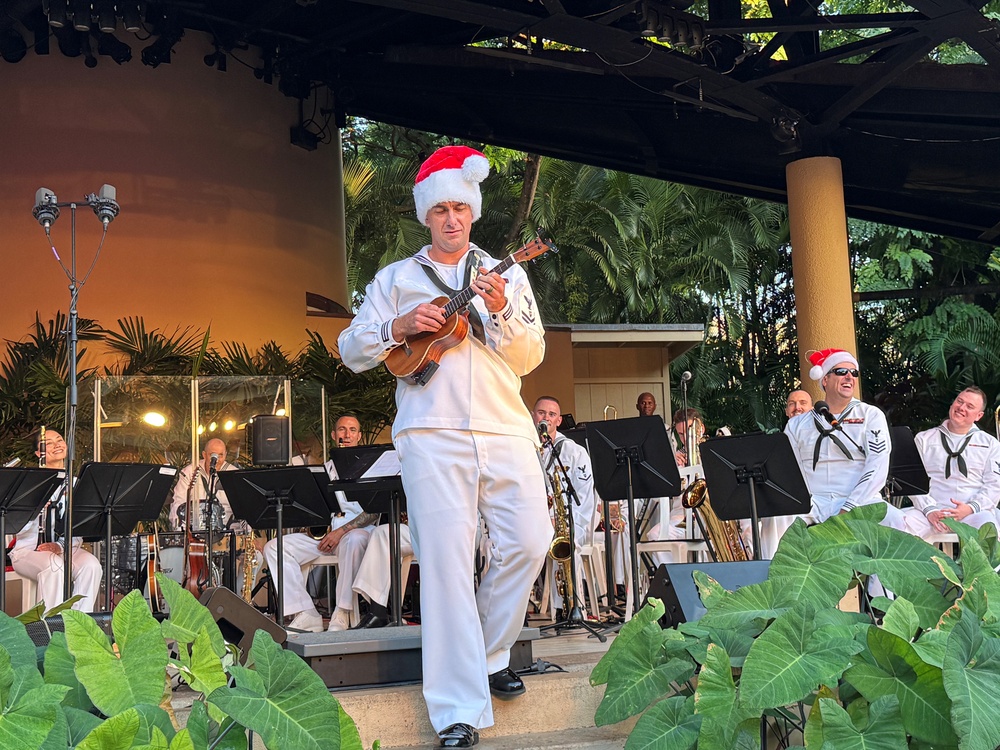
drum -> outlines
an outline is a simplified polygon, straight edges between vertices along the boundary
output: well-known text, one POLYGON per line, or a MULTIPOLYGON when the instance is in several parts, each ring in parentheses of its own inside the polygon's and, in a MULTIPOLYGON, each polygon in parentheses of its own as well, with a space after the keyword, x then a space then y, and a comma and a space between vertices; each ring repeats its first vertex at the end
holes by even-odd
MULTIPOLYGON (((227 528, 224 515, 225 512, 221 504, 217 502, 212 506, 211 521, 211 526, 213 533, 219 534, 227 528)), ((195 522, 192 528, 193 531, 200 531, 205 528, 204 519, 208 518, 208 501, 199 501, 195 522)), ((177 516, 179 525, 184 529, 186 518, 186 505, 181 505, 177 510, 177 516)))
POLYGON ((183 574, 184 547, 172 547, 159 550, 158 558, 159 570, 167 577, 182 584, 183 574))

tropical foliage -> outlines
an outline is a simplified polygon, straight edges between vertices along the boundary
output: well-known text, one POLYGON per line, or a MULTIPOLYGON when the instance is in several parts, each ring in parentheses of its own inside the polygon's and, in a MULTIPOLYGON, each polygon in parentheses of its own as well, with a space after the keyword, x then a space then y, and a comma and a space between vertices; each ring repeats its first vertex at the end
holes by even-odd
POLYGON ((16 620, 0 612, 0 745, 7 750, 110 750, 167 750, 250 749, 248 731, 259 735, 267 749, 360 750, 362 746, 356 726, 315 673, 299 657, 281 648, 265 631, 257 631, 248 655, 226 642, 210 612, 176 582, 156 574, 171 610, 168 618, 158 623, 139 591, 133 591, 119 603, 112 614, 112 638, 105 634, 91 616, 72 610, 60 611, 66 631, 53 632, 47 646, 37 650, 23 623, 34 622, 40 627, 41 605, 16 620), (172 675, 178 675, 199 695, 183 728, 179 726, 172 706, 172 675))
POLYGON ((697 621, 663 629, 658 621, 665 611, 662 602, 654 601, 628 622, 592 674, 592 684, 608 684, 595 719, 600 726, 642 714, 624 747, 678 750, 761 747, 762 721, 784 736, 797 736, 805 747, 819 750, 992 749, 1000 746, 1000 721, 991 706, 1000 688, 1000 582, 994 570, 1000 561, 996 530, 991 524, 978 531, 960 523, 946 522, 961 539, 961 555, 954 561, 921 539, 880 525, 885 506, 866 506, 809 529, 797 520, 782 540, 764 582, 727 592, 701 570, 693 574, 707 613, 697 621), (896 599, 875 598, 871 607, 882 616, 839 610, 838 604, 850 588, 875 573, 896 599))

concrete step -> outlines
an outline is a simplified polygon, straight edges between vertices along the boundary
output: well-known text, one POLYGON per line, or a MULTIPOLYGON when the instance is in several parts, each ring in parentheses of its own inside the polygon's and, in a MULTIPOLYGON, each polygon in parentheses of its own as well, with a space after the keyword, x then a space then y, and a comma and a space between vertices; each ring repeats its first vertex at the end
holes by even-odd
MULTIPOLYGON (((477 746, 477 750, 575 750, 579 748, 586 750, 622 750, 628 735, 621 727, 608 727, 592 728, 569 729, 555 732, 533 733, 488 738, 483 736, 477 746)), ((431 745, 425 744, 401 746, 394 750, 412 750, 416 748, 436 747, 436 743, 431 745)))
MULTIPOLYGON (((513 700, 493 699, 495 726, 481 730, 481 747, 502 750, 535 747, 553 748, 551 740, 568 732, 581 732, 584 737, 593 734, 596 742, 618 742, 613 747, 621 747, 634 721, 608 728, 595 729, 594 717, 604 693, 604 687, 594 688, 589 683, 589 674, 607 646, 593 648, 584 640, 572 636, 536 641, 535 656, 562 667, 566 672, 551 671, 524 676, 527 694, 513 700), (538 738, 543 735, 549 736, 543 744, 538 738)), ((430 724, 419 685, 334 692, 344 709, 357 723, 363 744, 368 749, 376 739, 385 748, 436 747, 437 736, 430 724)))

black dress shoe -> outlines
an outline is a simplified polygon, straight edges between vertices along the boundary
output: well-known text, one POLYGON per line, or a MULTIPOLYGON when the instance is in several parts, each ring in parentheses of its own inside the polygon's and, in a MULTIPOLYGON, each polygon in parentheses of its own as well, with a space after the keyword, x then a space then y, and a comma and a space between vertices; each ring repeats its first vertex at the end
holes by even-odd
POLYGON ((526 690, 523 680, 512 670, 509 667, 505 669, 489 675, 489 683, 492 694, 500 698, 507 699, 515 697, 524 694, 526 690))
POLYGON ((369 611, 362 618, 355 627, 349 628, 353 630, 359 629, 380 628, 385 627, 389 624, 389 620, 374 613, 369 611))
POLYGON ((477 744, 479 740, 479 733, 470 725, 462 723, 457 723, 450 726, 439 734, 440 740, 440 746, 446 748, 466 748, 471 747, 477 744))

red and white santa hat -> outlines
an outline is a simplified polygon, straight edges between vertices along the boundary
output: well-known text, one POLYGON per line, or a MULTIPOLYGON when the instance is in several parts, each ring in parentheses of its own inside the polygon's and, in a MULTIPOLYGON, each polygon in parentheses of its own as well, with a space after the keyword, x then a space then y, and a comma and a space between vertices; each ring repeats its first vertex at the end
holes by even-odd
POLYGON ((838 365, 849 364, 855 369, 859 369, 858 360, 850 353, 841 349, 832 348, 819 351, 812 351, 808 353, 808 358, 812 366, 808 374, 812 380, 819 381, 838 365))
POLYGON ((427 214, 432 207, 441 202, 459 202, 468 204, 472 210, 473 221, 480 219, 482 199, 479 183, 489 175, 489 162, 483 153, 467 146, 447 146, 439 149, 423 162, 417 174, 413 191, 417 217, 421 223, 427 225, 427 214))

